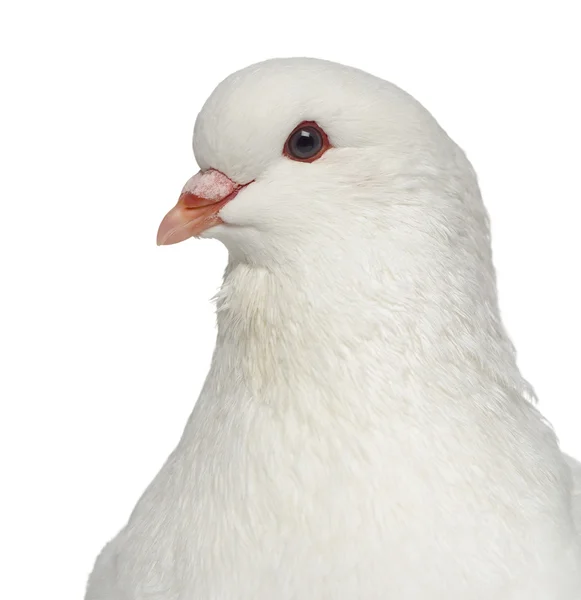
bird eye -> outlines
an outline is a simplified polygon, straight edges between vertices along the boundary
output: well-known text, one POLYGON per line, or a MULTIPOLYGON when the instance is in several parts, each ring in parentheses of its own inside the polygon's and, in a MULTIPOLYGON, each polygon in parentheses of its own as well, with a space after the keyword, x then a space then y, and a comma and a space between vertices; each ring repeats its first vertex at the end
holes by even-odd
POLYGON ((324 131, 314 122, 309 122, 305 121, 295 128, 292 133, 288 137, 283 150, 284 155, 294 160, 304 162, 312 162, 321 157, 330 146, 328 138, 324 131))

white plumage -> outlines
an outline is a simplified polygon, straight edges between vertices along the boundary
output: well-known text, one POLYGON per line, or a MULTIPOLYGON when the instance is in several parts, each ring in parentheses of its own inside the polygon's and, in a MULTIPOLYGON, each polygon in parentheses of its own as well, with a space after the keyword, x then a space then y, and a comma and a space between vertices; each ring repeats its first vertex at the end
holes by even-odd
POLYGON ((422 106, 397 87, 355 69, 314 59, 283 59, 256 64, 229 77, 211 95, 195 123, 194 150, 200 167, 237 192, 200 236, 218 238, 228 247, 230 259, 217 303, 218 338, 210 372, 177 448, 139 501, 125 528, 102 551, 89 582, 86 600, 579 600, 581 596, 581 546, 574 519, 581 531, 581 473, 579 465, 561 454, 555 435, 530 401, 532 391, 517 369, 514 350, 500 321, 486 214, 472 167, 463 153, 422 106), (332 147, 318 160, 307 164, 288 159, 281 151, 288 135, 302 121, 315 121, 327 134, 332 147))

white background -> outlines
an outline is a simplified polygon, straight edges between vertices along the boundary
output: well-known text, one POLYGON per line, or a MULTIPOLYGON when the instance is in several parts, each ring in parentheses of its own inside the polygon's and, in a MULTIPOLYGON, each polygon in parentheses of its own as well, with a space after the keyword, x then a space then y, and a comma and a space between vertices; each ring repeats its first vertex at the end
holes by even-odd
POLYGON ((184 181, 197 170, 190 147, 194 118, 212 88, 231 71, 274 56, 312 55, 353 65, 395 82, 418 98, 467 152, 476 167, 493 224, 493 240, 503 316, 518 349, 521 368, 539 392, 541 410, 556 427, 564 449, 581 457, 579 370, 581 328, 579 278, 581 92, 578 81, 580 48, 575 2, 509 2, 424 1, 332 3, 308 2, 155 2, 122 0, 29 2, 22 0, 2 9, 0 31, 2 78, 0 139, 1 358, 2 529, 2 597, 11 600, 79 600, 97 551, 124 523, 135 502, 177 442, 208 368, 214 340, 213 308, 209 300, 218 287, 227 254, 217 241, 191 242, 157 249, 154 238, 159 220, 174 203, 184 181))

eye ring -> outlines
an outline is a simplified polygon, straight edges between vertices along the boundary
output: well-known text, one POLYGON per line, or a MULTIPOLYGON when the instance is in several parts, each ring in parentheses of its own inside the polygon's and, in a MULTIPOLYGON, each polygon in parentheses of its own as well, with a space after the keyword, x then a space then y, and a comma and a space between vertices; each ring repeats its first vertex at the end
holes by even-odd
POLYGON ((320 158, 331 146, 327 135, 321 127, 315 121, 303 121, 292 130, 283 147, 283 155, 294 161, 311 163, 320 158))

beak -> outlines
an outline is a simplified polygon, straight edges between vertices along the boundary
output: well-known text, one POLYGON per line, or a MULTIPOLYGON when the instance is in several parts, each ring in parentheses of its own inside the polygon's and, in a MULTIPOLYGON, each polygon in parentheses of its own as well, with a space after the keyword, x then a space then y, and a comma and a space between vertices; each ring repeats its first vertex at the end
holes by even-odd
POLYGON ((176 206, 169 211, 160 224, 157 236, 157 245, 164 245, 174 244, 200 234, 211 227, 223 222, 219 216, 219 212, 227 202, 233 199, 243 186, 234 182, 221 172, 214 169, 210 169, 203 172, 201 171, 188 180, 181 193, 176 206))

